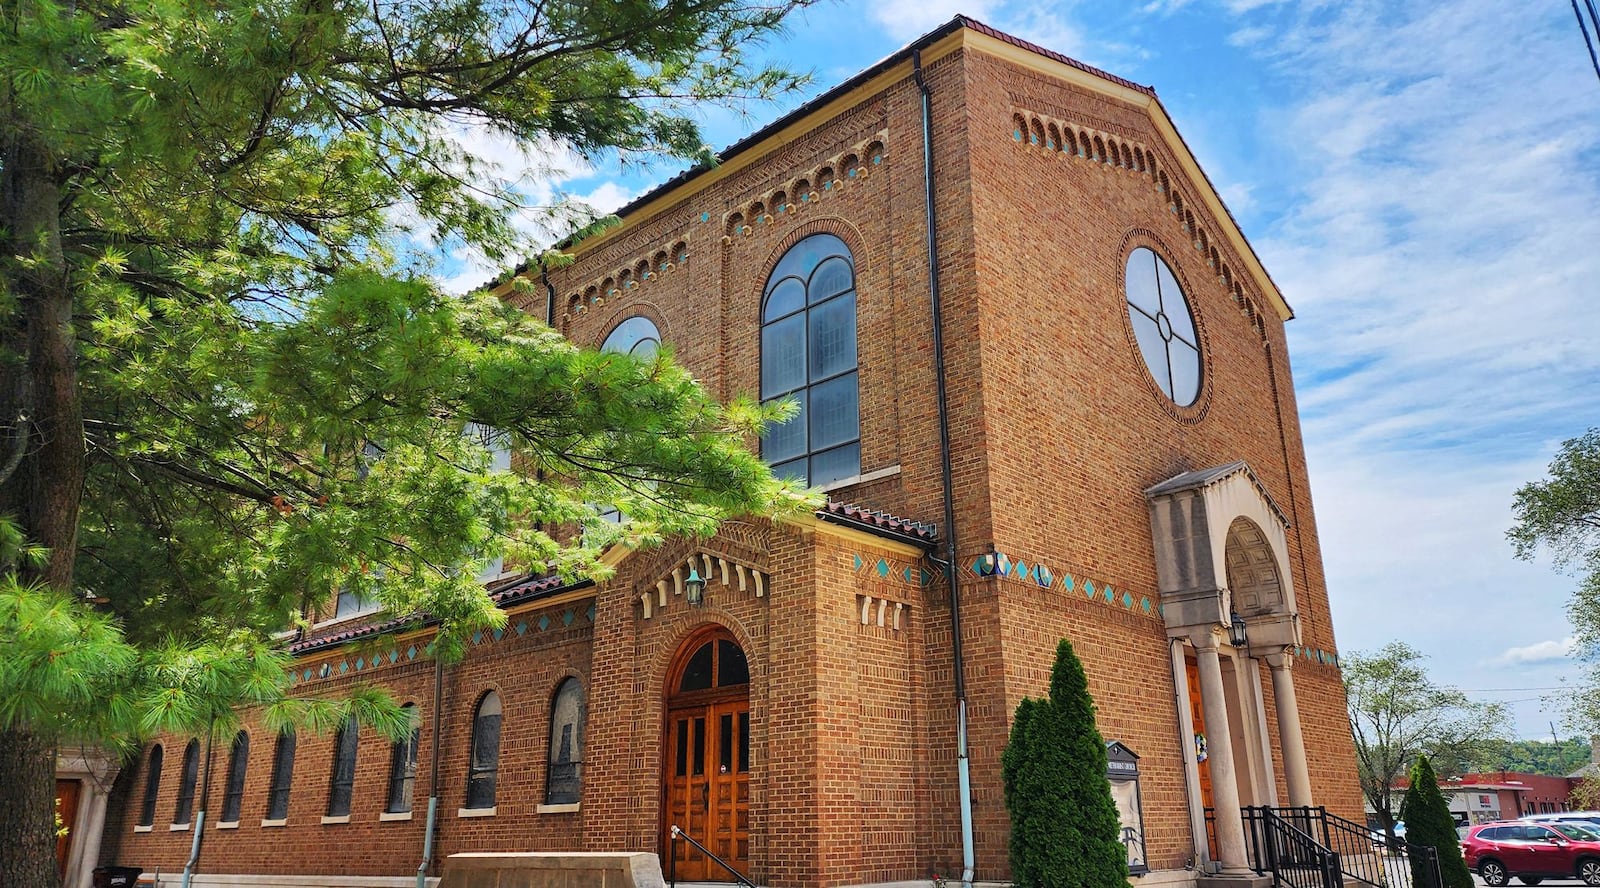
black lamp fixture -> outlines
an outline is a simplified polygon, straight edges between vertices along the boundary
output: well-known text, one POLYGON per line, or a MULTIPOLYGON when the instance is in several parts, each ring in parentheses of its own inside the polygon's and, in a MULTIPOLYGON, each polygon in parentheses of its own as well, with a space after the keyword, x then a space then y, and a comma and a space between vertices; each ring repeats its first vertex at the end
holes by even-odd
POLYGON ((689 574, 685 581, 686 601, 691 607, 698 607, 702 605, 704 598, 705 581, 692 565, 689 574))
POLYGON ((1230 643, 1235 647, 1245 647, 1248 643, 1248 639, 1245 621, 1236 611, 1230 610, 1230 622, 1228 627, 1230 643))

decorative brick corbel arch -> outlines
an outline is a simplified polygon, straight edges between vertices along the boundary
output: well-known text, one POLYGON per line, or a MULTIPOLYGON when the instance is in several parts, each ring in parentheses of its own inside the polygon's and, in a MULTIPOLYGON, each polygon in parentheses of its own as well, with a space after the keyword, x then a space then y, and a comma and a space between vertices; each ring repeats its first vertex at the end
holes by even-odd
POLYGON ((1227 624, 1233 611, 1247 620, 1252 648, 1272 649, 1298 644, 1300 633, 1288 553, 1287 518, 1246 462, 1238 462, 1181 474, 1144 491, 1149 503, 1163 615, 1170 636, 1181 636, 1200 628, 1227 624))

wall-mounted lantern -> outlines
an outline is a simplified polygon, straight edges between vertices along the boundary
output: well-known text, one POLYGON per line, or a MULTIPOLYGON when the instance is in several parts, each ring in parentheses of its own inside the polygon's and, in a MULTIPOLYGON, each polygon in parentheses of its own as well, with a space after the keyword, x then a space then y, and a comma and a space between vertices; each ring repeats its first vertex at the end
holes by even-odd
POLYGON ((705 585, 705 580, 700 576, 692 565, 689 574, 684 583, 687 604, 693 607, 700 607, 703 601, 705 585))
POLYGON ((1118 812, 1121 830, 1119 838, 1126 848, 1129 873, 1133 876, 1149 872, 1146 851, 1138 762, 1139 756, 1119 741, 1109 741, 1107 745, 1107 777, 1118 812))
POLYGON ((1229 638, 1232 645, 1237 648, 1244 648, 1248 643, 1247 627, 1244 619, 1235 611, 1231 611, 1228 629, 1229 638))

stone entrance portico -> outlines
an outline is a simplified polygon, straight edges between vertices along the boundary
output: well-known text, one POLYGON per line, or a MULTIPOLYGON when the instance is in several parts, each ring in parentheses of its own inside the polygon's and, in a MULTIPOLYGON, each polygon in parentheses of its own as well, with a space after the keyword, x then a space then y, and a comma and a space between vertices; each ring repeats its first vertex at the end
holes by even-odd
MULTIPOLYGON (((1287 519, 1253 471, 1242 460, 1180 475, 1147 489, 1167 637, 1193 650, 1205 725, 1215 827, 1215 851, 1209 847, 1204 826, 1197 753, 1191 744, 1185 753, 1197 847, 1205 854, 1216 853, 1213 869, 1224 877, 1253 878, 1247 862, 1241 806, 1278 803, 1257 661, 1265 661, 1269 668, 1288 803, 1296 807, 1313 803, 1289 651, 1300 643, 1299 620, 1288 562, 1287 519), (1249 640, 1241 646, 1230 642, 1228 628, 1235 616, 1243 619, 1249 640)), ((1175 648, 1173 659, 1180 711, 1190 706, 1182 670, 1187 656, 1175 648)))

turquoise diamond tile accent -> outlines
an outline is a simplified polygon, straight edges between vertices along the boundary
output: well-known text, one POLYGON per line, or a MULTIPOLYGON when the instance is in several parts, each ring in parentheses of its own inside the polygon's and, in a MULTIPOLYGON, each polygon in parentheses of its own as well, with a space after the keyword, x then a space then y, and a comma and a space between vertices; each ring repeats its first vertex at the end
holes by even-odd
POLYGON ((972 564, 972 569, 975 575, 984 576, 988 565, 988 556, 979 556, 972 564))
POLYGON ((1107 603, 1115 603, 1115 594, 1114 589, 1108 585, 1103 587, 1103 594, 1104 598, 1107 603))
POLYGON ((349 665, 346 661, 342 661, 339 665, 339 670, 340 674, 346 674, 349 670, 349 665))
POLYGON ((355 670, 359 672, 363 670, 365 666, 364 658, 358 658, 355 664, 355 670))
POLYGON ((409 649, 406 652, 406 656, 408 660, 414 660, 417 652, 416 647, 413 645, 407 648, 409 649))
POLYGON ((1029 139, 1030 144, 1037 145, 1039 144, 1039 140, 1036 134, 1030 134, 1029 139))
POLYGON ((569 609, 562 612, 562 621, 565 626, 570 626, 576 617, 575 611, 569 609))
POLYGON ((902 579, 909 584, 915 582, 912 575, 912 567, 907 567, 902 570, 902 579))
POLYGON ((877 562, 876 569, 880 577, 887 578, 890 569, 888 564, 885 559, 880 558, 877 562))
POLYGON ((541 615, 537 623, 540 632, 547 631, 550 625, 550 620, 548 615, 541 615))
POLYGON ((586 612, 586 617, 589 622, 593 623, 596 615, 596 607, 592 602, 586 612))
POLYGON ((853 554, 853 571, 859 572, 863 566, 863 562, 859 554, 853 554))
POLYGON ((1065 574, 1062 578, 1061 584, 1064 591, 1070 592, 1074 590, 1075 583, 1074 578, 1071 574, 1065 574))
POLYGON ((932 582, 933 574, 925 568, 920 570, 920 585, 926 587, 932 582))
POLYGON ((1096 595, 1095 587, 1092 580, 1085 579, 1083 582, 1083 588, 1087 598, 1094 599, 1096 595))
POLYGON ((1133 602, 1132 595, 1125 591, 1122 596, 1122 603, 1124 607, 1131 609, 1133 602))
POLYGON ((710 217, 710 212, 702 212, 700 221, 703 223, 709 221, 710 217))
POLYGON ((1013 130, 1013 139, 1016 141, 1022 141, 1022 132, 1019 130, 1013 130))
POLYGON ((312 669, 305 669, 303 675, 303 681, 310 681, 312 677, 312 669))
POLYGON ((875 165, 881 164, 882 156, 880 155, 874 155, 871 162, 875 165))
POLYGON ((528 628, 526 621, 519 621, 514 628, 519 637, 524 636, 528 628))
POLYGON ((497 628, 492 631, 492 636, 495 641, 500 641, 504 636, 504 628, 497 628))
POLYGON ((477 645, 481 644, 483 639, 483 632, 480 630, 474 632, 472 639, 472 644, 477 645))
POLYGON ((823 190, 827 191, 831 190, 832 182, 831 180, 823 183, 823 190))
POLYGON ((398 652, 392 648, 387 655, 390 664, 396 663, 398 658, 398 652))
POLYGON ((1142 611, 1147 615, 1151 612, 1151 604, 1148 597, 1141 597, 1140 606, 1142 611))
POLYGON ((1029 577, 1030 570, 1025 561, 1019 559, 1014 563, 1012 575, 1021 578, 1029 577))

